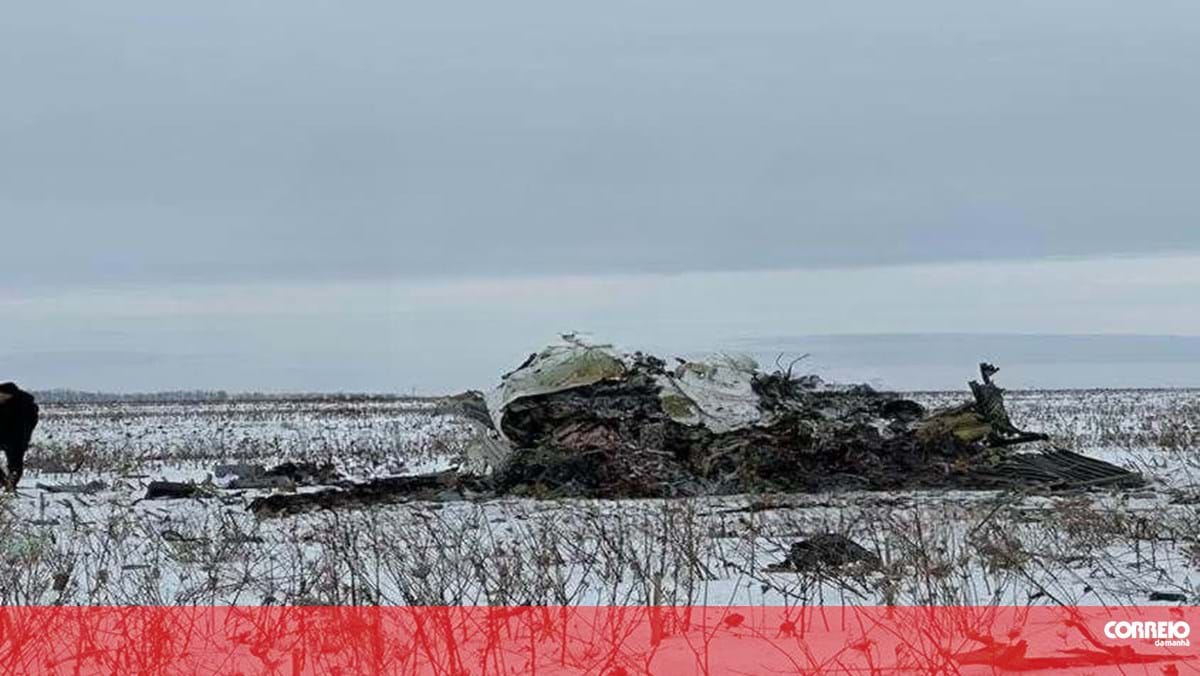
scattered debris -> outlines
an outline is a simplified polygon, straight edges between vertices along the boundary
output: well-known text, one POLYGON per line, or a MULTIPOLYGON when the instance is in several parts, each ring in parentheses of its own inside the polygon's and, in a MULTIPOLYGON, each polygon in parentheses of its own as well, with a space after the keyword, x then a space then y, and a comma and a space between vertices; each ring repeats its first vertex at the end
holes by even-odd
POLYGON ((297 485, 305 486, 312 485, 326 485, 335 483, 343 479, 332 462, 319 464, 308 462, 292 462, 288 461, 266 470, 266 476, 273 477, 285 478, 297 485))
POLYGON ((881 564, 878 556, 843 535, 829 533, 817 535, 805 540, 793 544, 786 559, 782 563, 770 565, 767 570, 774 572, 808 572, 841 567, 859 563, 861 567, 875 569, 881 564))
POLYGON ((298 486, 329 485, 339 483, 343 478, 332 463, 319 464, 307 462, 294 462, 288 461, 268 469, 258 464, 232 464, 215 466, 213 472, 216 477, 235 477, 226 487, 238 490, 251 489, 294 489, 298 486))
POLYGON ((1050 449, 1041 452, 1016 454, 999 460, 989 467, 973 472, 973 479, 981 484, 987 484, 996 487, 1035 486, 1057 489, 1119 487, 1124 488, 1137 488, 1145 482, 1140 474, 1063 449, 1050 449))
MULTIPOLYGON (((254 500, 249 508, 262 515, 414 500, 446 500, 470 494, 557 497, 627 498, 774 492, 809 492, 843 488, 884 490, 929 487, 968 488, 1067 488, 1134 487, 1142 482, 1139 474, 1065 450, 1020 451, 1012 447, 1049 440, 1044 434, 1020 430, 1008 416, 993 364, 980 364, 982 380, 969 382, 974 401, 930 413, 916 402, 863 385, 830 385, 814 375, 794 375, 794 363, 765 374, 750 357, 722 354, 695 361, 677 359, 674 368, 654 355, 627 353, 567 336, 565 342, 532 355, 489 393, 467 392, 445 400, 437 412, 469 420, 478 433, 468 448, 464 471, 340 483, 338 488, 296 495, 275 495, 254 500)), ((284 476, 299 484, 333 483, 338 477, 332 467, 286 463, 269 471, 229 469, 238 487, 275 487, 263 477, 284 476)))
POLYGON ((214 488, 208 484, 199 484, 192 482, 153 481, 148 485, 144 500, 199 498, 212 497, 214 488))
POLYGON ((1187 598, 1186 594, 1178 592, 1154 591, 1149 594, 1149 600, 1153 602, 1157 601, 1164 602, 1185 603, 1187 602, 1187 598))
POLYGON ((287 476, 276 476, 262 475, 254 478, 236 479, 227 485, 227 488, 234 490, 283 490, 287 491, 297 489, 297 484, 287 476))
POLYGON ((77 484, 55 485, 44 484, 39 482, 35 487, 48 493, 87 494, 94 494, 107 489, 108 485, 104 482, 97 479, 84 484, 77 484))
POLYGON ((484 489, 474 478, 450 470, 431 474, 410 476, 386 477, 308 493, 278 494, 256 498, 250 502, 248 509, 260 516, 281 516, 316 510, 398 503, 416 500, 430 501, 449 500, 460 500, 484 489))

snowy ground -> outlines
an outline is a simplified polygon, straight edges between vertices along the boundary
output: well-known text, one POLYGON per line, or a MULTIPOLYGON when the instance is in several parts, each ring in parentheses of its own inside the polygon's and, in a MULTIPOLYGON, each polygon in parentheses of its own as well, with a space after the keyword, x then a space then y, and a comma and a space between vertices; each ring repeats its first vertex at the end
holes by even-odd
MULTIPOLYGON (((0 602, 123 604, 223 603, 552 604, 881 604, 1147 604, 1153 592, 1181 594, 1194 603, 1200 588, 1200 393, 1195 391, 1010 392, 1008 408, 1020 426, 1052 432, 1057 443, 1140 470, 1152 480, 1145 490, 1048 496, 979 492, 862 493, 745 496, 665 501, 538 501, 503 499, 479 503, 422 503, 260 520, 244 509, 249 500, 267 491, 217 491, 216 498, 140 501, 150 480, 208 480, 213 466, 225 462, 334 461, 350 477, 420 472, 454 464, 469 430, 461 421, 433 414, 433 402, 404 398, 294 399, 195 403, 46 405, 21 491, 0 503, 0 602), (795 541, 822 532, 844 533, 881 556, 883 569, 820 574, 769 572, 795 541), (105 487, 89 495, 54 492, 39 486, 83 485, 97 480, 105 487)), ((917 394, 928 404, 958 402, 962 393, 917 394)))

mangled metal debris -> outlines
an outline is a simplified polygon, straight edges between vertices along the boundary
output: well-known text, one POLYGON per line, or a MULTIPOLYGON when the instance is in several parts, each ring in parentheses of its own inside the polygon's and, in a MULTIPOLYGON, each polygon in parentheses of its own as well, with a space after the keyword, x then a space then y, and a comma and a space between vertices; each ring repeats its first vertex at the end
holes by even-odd
POLYGON ((232 477, 226 487, 230 489, 294 489, 300 486, 327 485, 336 483, 344 479, 332 463, 319 464, 308 462, 294 462, 288 461, 270 468, 257 464, 239 464, 217 465, 213 473, 217 478, 232 477))
POLYGON ((768 567, 769 572, 810 572, 854 566, 863 570, 878 568, 882 564, 879 556, 846 537, 838 534, 827 533, 817 535, 793 544, 783 562, 768 567))
POLYGON ((1013 454, 974 472, 973 479, 980 484, 990 484, 998 488, 1029 486, 1064 489, 1093 487, 1098 488, 1110 487, 1135 488, 1143 484, 1141 475, 1104 462, 1062 449, 1048 449, 1040 452, 1013 454))
POLYGON ((474 457, 474 467, 491 473, 501 491, 534 495, 662 496, 770 490, 803 491, 845 487, 883 489, 940 486, 974 487, 1007 476, 1013 484, 1128 484, 1138 477, 1096 460, 1083 463, 1070 454, 1020 456, 1000 449, 1048 439, 1046 435, 1020 430, 1008 417, 1001 390, 991 379, 999 369, 981 364, 982 382, 970 382, 974 400, 950 409, 928 413, 916 402, 865 386, 830 385, 813 376, 795 377, 788 368, 764 374, 750 358, 724 355, 694 361, 678 360, 674 368, 652 356, 572 341, 533 355, 486 399, 493 426, 488 454, 474 457), (1049 471, 1059 461, 1061 472, 1049 471))
POLYGON ((764 373, 751 358, 722 354, 699 360, 675 360, 674 366, 652 355, 569 339, 530 356, 489 394, 467 393, 447 400, 441 411, 471 421, 478 433, 467 452, 463 473, 405 477, 347 485, 316 494, 272 496, 255 500, 254 510, 267 515, 305 509, 412 499, 446 499, 464 495, 520 495, 534 497, 663 497, 772 491, 799 492, 848 488, 872 489, 1037 487, 1055 489, 1137 485, 1141 476, 1068 451, 1037 449, 1028 453, 1016 448, 1048 437, 1018 429, 1005 410, 1002 391, 992 380, 998 368, 981 363, 982 382, 971 380, 972 402, 929 413, 917 402, 863 385, 832 385, 813 375, 795 376, 790 367, 764 373))
POLYGON ((487 490, 474 479, 450 470, 431 474, 408 476, 385 477, 346 485, 340 488, 329 488, 309 493, 285 494, 275 494, 254 499, 249 505, 249 510, 261 516, 281 516, 315 510, 399 503, 417 500, 431 501, 461 500, 471 496, 472 492, 487 490))
POLYGON ((85 495, 91 495, 108 489, 108 485, 102 480, 96 479, 83 484, 45 484, 40 482, 36 485, 38 489, 50 493, 55 493, 85 495))
POLYGON ((216 488, 209 483, 182 482, 161 480, 162 481, 152 481, 148 484, 146 492, 142 499, 148 500, 207 498, 216 496, 216 488))

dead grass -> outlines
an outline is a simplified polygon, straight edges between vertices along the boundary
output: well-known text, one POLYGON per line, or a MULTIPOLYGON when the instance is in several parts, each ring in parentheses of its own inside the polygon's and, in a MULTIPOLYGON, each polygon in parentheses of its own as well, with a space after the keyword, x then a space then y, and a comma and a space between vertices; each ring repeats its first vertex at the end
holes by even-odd
POLYGON ((1046 428, 1075 445, 1137 448, 1142 470, 1184 483, 1170 494, 1084 494, 1056 497, 1017 494, 857 493, 609 502, 499 500, 484 504, 413 504, 258 521, 243 509, 251 494, 221 500, 138 503, 143 475, 189 463, 335 458, 352 473, 401 471, 421 462, 449 461, 461 451, 462 430, 409 401, 217 403, 204 407, 134 405, 51 407, 30 466, 75 471, 59 478, 73 481, 101 471, 118 488, 98 496, 55 495, 34 491, 0 504, 0 603, 164 604, 679 605, 770 602, 783 605, 926 604, 954 605, 1144 603, 1152 590, 1181 591, 1195 599, 1200 547, 1200 518, 1187 502, 1191 468, 1196 467, 1195 397, 1096 393, 1017 395, 1009 403, 1021 425, 1046 428), (797 540, 821 533, 842 533, 875 553, 880 565, 802 572, 768 572, 797 540))

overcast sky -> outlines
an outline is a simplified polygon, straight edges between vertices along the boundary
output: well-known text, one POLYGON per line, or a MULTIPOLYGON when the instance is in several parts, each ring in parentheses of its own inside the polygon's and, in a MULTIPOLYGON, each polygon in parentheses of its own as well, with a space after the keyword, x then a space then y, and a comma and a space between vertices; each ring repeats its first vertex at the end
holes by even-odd
POLYGON ((1200 335, 1197 281, 1187 272, 1200 245, 1200 87, 1200 6, 1190 0, 1147 4, 1096 0, 991 3, 619 1, 395 2, 83 0, 13 5, 0 23, 0 220, 4 233, 2 367, 38 384, 133 389, 164 387, 437 389, 483 379, 558 328, 600 328, 624 341, 688 344, 812 333, 1014 332, 1200 335), (1103 277, 1109 296, 1076 314, 1080 292, 1037 284, 1090 284, 1103 277), (880 299, 904 296, 901 281, 917 284, 925 295, 901 313, 880 299), (978 290, 970 260, 1010 281, 978 290), (475 350, 470 369, 430 369, 475 350), (702 302, 731 287, 739 291, 716 310, 702 302), (803 298, 809 317, 775 315, 803 298), (1110 284, 1136 268, 1140 285, 1110 284))

